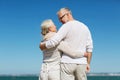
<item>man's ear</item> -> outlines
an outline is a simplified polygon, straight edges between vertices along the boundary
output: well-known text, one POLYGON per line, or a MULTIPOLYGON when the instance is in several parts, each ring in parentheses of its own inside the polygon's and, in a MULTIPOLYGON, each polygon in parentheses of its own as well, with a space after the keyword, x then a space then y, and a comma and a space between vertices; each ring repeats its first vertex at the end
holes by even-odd
POLYGON ((66 15, 70 18, 71 18, 71 14, 69 13, 66 15))

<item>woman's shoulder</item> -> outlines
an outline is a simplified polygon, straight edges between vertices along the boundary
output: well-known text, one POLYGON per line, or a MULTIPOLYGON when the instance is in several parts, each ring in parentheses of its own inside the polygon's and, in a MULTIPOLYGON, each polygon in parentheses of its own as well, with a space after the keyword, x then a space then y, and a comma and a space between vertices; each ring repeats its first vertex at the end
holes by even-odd
POLYGON ((56 34, 56 32, 50 32, 45 35, 44 40, 48 40, 56 34))

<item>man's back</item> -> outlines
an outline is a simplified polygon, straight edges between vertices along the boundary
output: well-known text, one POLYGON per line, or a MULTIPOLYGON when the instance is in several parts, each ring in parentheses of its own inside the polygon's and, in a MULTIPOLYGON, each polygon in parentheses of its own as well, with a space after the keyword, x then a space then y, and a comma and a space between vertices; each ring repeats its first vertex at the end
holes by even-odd
MULTIPOLYGON (((74 49, 75 50, 80 52, 84 52, 82 53, 86 52, 87 42, 89 41, 88 38, 88 37, 92 37, 90 35, 89 29, 86 27, 88 26, 86 26, 82 23, 78 21, 74 20, 72 21, 70 21, 63 25, 62 27, 66 27, 67 31, 68 30, 65 39, 64 37, 64 41, 70 44, 70 47, 71 45, 74 49)), ((74 63, 83 64, 87 64, 87 61, 85 57, 77 59, 73 59, 68 56, 64 54, 63 55, 61 61, 61 62, 68 63, 74 63)))

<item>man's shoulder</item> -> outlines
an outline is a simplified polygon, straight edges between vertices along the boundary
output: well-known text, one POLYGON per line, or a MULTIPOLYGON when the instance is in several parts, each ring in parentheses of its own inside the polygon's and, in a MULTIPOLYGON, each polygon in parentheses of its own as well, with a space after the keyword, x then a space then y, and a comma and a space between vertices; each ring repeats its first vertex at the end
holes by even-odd
POLYGON ((83 22, 78 20, 74 20, 74 23, 83 24, 85 24, 83 22))
POLYGON ((86 24, 81 21, 75 20, 76 24, 78 24, 84 27, 88 28, 86 24))
POLYGON ((70 21, 62 25, 63 26, 72 26, 70 25, 80 22, 76 20, 71 20, 73 21, 70 21))
POLYGON ((85 24, 82 22, 77 20, 73 20, 66 23, 67 24, 71 25, 72 24, 85 24))

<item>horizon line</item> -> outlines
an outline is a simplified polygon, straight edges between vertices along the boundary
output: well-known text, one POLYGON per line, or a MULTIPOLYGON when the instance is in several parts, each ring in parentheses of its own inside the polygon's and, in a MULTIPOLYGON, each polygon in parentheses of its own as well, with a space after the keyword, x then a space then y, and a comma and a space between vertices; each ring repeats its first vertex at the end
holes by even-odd
MULTIPOLYGON (((87 76, 120 76, 120 72, 102 72, 104 73, 98 72, 97 73, 95 72, 93 73, 87 73, 87 76)), ((35 73, 37 74, 0 74, 0 76, 39 76, 39 73, 35 73)))

